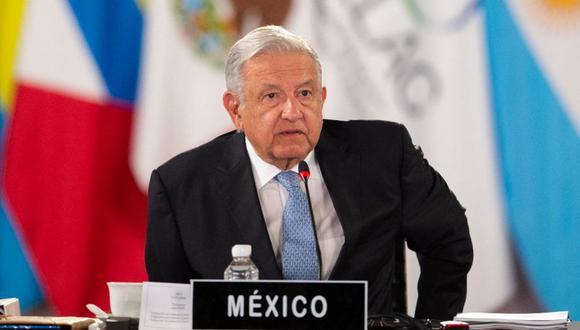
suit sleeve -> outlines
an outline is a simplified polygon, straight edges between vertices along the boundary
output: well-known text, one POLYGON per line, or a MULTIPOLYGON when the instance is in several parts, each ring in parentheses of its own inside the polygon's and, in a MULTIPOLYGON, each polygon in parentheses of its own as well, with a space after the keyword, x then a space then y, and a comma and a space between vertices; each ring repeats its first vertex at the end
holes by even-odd
POLYGON ((413 146, 411 139, 406 129, 402 126, 403 158, 402 168, 403 228, 409 248, 416 251, 421 270, 418 286, 418 300, 414 317, 445 320, 450 319, 462 310, 466 299, 466 278, 473 260, 473 250, 464 208, 460 204, 439 173, 434 170, 423 157, 421 150, 413 146))
POLYGON ((148 195, 148 221, 145 253, 146 267, 150 281, 167 282, 181 282, 185 283, 195 276, 188 262, 183 248, 176 217, 171 205, 168 194, 158 171, 154 170, 151 176, 148 195))

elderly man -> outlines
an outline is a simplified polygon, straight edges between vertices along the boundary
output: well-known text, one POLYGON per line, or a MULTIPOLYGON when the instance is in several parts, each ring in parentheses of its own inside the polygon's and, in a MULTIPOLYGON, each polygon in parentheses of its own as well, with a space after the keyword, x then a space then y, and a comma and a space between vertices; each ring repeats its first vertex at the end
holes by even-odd
POLYGON ((422 269, 418 285, 419 295, 415 316, 448 319, 462 310, 466 295, 466 275, 472 263, 472 247, 464 210, 439 174, 424 160, 421 152, 414 147, 406 129, 400 124, 377 121, 344 121, 323 120, 322 111, 327 92, 322 85, 321 68, 316 52, 302 39, 278 26, 266 26, 251 31, 231 48, 226 64, 226 91, 223 96, 223 103, 237 130, 218 137, 206 144, 176 156, 152 172, 149 193, 149 217, 146 250, 146 266, 151 281, 186 282, 192 279, 219 279, 231 259, 230 247, 238 243, 252 244, 252 258, 259 269, 261 279, 368 280, 369 315, 391 312, 395 243, 402 236, 417 254, 422 269), (309 210, 303 183, 298 180, 298 163, 305 160, 312 174, 309 180, 313 220, 309 210))

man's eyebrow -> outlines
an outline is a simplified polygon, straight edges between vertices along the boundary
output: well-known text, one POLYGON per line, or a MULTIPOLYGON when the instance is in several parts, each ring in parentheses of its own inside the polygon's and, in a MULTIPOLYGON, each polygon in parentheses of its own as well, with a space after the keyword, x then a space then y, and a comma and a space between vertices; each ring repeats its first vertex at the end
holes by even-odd
POLYGON ((298 85, 297 84, 297 88, 303 87, 308 85, 312 85, 314 81, 313 79, 308 79, 308 80, 298 85))
MULTIPOLYGON (((266 83, 264 83, 260 84, 258 91, 262 91, 270 89, 281 89, 281 88, 278 84, 266 83)), ((297 85, 295 88, 300 88, 308 85, 312 85, 314 83, 314 79, 309 79, 297 85)))

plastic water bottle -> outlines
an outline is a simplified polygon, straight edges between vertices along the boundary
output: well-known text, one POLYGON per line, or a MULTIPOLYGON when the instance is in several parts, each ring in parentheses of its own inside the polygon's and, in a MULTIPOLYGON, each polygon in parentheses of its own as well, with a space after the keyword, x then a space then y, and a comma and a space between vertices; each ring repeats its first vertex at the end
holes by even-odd
POLYGON ((257 280, 259 277, 259 271, 251 259, 252 248, 251 245, 237 244, 232 247, 231 252, 233 260, 229 265, 224 272, 224 280, 257 280))

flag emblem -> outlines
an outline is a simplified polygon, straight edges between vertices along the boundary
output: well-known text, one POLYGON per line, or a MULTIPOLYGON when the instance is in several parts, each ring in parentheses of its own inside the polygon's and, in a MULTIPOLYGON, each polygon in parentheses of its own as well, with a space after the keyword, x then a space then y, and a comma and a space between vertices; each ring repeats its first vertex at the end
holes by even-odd
POLYGON ((233 43, 236 38, 237 32, 235 26, 233 8, 229 0, 212 1, 198 0, 175 0, 175 11, 182 30, 196 54, 213 65, 219 67, 223 67, 223 61, 226 53, 233 43))

